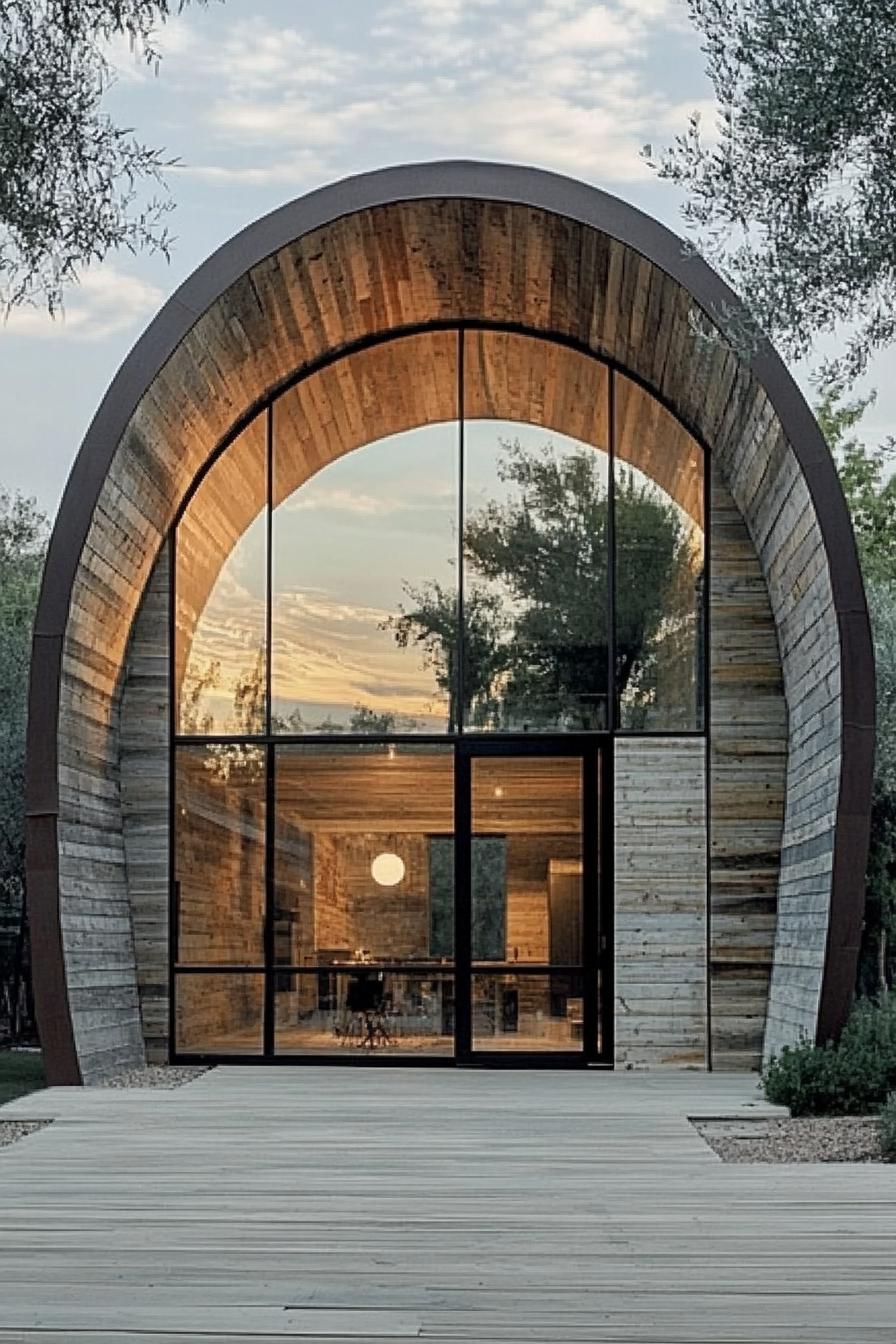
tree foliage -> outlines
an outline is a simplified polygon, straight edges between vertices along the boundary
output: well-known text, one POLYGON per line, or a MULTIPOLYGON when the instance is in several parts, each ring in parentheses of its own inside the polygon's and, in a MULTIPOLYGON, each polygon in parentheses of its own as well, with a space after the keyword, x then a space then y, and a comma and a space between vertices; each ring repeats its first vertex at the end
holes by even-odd
POLYGON ((46 521, 32 500, 0 491, 0 706, 0 751, 4 767, 0 773, 0 1015, 14 1031, 24 952, 25 806, 25 749, 27 714, 27 692, 33 623, 36 611, 46 538, 46 521))
MULTIPOLYGON (((466 521, 464 539, 466 574, 463 619, 463 710, 466 723, 475 727, 564 725, 587 729, 605 726, 609 651, 609 501, 598 454, 587 448, 558 457, 547 444, 541 453, 505 441, 497 474, 508 488, 505 500, 493 500, 466 521)), ((651 486, 631 472, 619 473, 614 507, 621 565, 628 565, 637 580, 618 584, 616 616, 616 689, 620 696, 637 689, 648 694, 652 660, 651 642, 662 622, 675 612, 675 596, 683 570, 694 581, 683 522, 673 504, 660 502, 651 486)), ((403 648, 413 642, 421 647, 451 705, 451 727, 457 726, 457 595, 432 581, 405 587, 409 601, 386 624, 403 648)))
POLYGON ((108 43, 124 35, 150 66, 159 66, 154 31, 190 0, 0 0, 0 301, 6 308, 22 302, 45 303, 52 312, 60 306, 64 290, 84 266, 119 248, 168 251, 169 236, 163 222, 171 204, 164 183, 165 160, 160 152, 139 142, 128 128, 118 126, 104 110, 103 99, 114 80, 108 43), (145 200, 142 189, 148 184, 151 194, 145 200))
POLYGON ((896 53, 896 3, 892 0, 688 0, 689 13, 700 34, 719 110, 717 134, 706 135, 699 116, 655 160, 650 145, 644 153, 662 177, 678 184, 687 192, 683 212, 701 250, 717 262, 748 301, 757 320, 794 358, 809 354, 817 337, 848 324, 855 329, 837 369, 850 379, 863 370, 871 353, 896 338, 896 88, 892 75, 896 53))
POLYGON ((824 385, 815 408, 819 423, 833 452, 852 519, 864 577, 874 640, 877 687, 877 733, 869 858, 866 879, 866 907, 858 985, 860 992, 871 995, 884 992, 892 985, 896 964, 896 733, 896 478, 891 474, 893 444, 870 450, 854 432, 874 398, 874 393, 848 401, 842 383, 824 385))
POLYGON ((843 383, 833 382, 823 386, 815 411, 820 426, 835 455, 843 488, 852 518, 863 574, 869 584, 887 584, 896 580, 896 478, 892 473, 894 462, 894 445, 892 440, 877 448, 870 448, 859 440, 852 432, 876 398, 876 392, 847 402, 843 383))

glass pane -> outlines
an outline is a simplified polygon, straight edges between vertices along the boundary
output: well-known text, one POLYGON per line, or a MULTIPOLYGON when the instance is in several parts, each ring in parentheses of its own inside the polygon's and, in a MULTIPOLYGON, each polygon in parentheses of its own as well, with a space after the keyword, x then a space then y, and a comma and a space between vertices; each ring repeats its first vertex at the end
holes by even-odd
POLYGON ((325 1054, 343 1050, 393 1055, 408 1053, 451 1056, 454 1049, 454 982, 452 974, 433 970, 383 969, 368 965, 344 968, 333 965, 311 974, 278 973, 275 978, 276 1005, 275 1052, 292 1055, 325 1054))
POLYGON ((579 758, 477 758, 472 761, 472 953, 474 964, 491 962, 575 966, 582 963, 582 767, 579 758))
POLYGON ((703 724, 704 461, 701 447, 660 403, 628 379, 617 375, 616 420, 616 682, 620 727, 637 731, 700 730, 703 724))
POLYGON ((264 977, 260 974, 213 973, 199 974, 180 973, 176 977, 175 985, 176 1007, 176 1051, 185 1054, 236 1054, 259 1055, 263 1053, 263 1019, 264 977))
POLYGON ((443 731, 452 722, 457 608, 457 502, 458 454, 456 333, 444 332, 405 338, 356 354, 300 383, 274 405, 274 578, 272 670, 275 732, 384 734, 443 731))
POLYGON ((276 754, 276 954, 279 964, 296 966, 375 961, 443 964, 453 956, 453 885, 446 880, 445 847, 453 849, 453 753, 449 747, 373 744, 356 746, 283 746, 276 754))
POLYGON ((255 746, 215 745, 202 747, 184 746, 176 748, 175 876, 178 905, 178 961, 184 965, 261 964, 264 958, 263 935, 265 899, 265 750, 255 746))
POLYGON ((583 983, 581 974, 529 974, 515 972, 503 974, 473 974, 472 1045, 474 1050, 534 1052, 551 1051, 581 1051, 583 1044, 583 983))
POLYGON ((549 731, 605 729, 609 685, 607 371, 599 362, 549 342, 506 333, 482 332, 465 335, 464 413, 465 417, 464 579, 464 722, 476 729, 549 731))
POLYGON ((262 414, 225 450, 203 479, 178 525, 176 541, 176 672, 178 732, 187 735, 256 735, 265 731, 266 661, 266 420, 262 414))

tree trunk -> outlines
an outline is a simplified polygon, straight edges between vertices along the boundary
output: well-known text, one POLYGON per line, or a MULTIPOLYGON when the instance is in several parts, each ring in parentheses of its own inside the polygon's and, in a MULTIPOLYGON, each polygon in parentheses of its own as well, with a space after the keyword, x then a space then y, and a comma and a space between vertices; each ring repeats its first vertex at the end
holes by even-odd
POLYGON ((19 921, 14 954, 10 1001, 10 1035, 13 1045, 17 1042, 20 1032, 20 1000, 22 989, 22 975, 24 959, 26 924, 26 902, 22 891, 19 921))

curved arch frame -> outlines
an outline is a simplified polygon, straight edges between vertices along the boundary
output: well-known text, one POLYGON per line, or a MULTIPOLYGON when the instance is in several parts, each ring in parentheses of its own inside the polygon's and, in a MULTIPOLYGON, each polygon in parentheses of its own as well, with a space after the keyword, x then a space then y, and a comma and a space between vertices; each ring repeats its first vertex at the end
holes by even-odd
MULTIPOLYGON (((57 740, 64 638, 74 583, 93 515, 118 444, 144 393, 203 312, 249 269, 291 242, 346 216, 375 207, 434 198, 500 202, 561 216, 603 233, 634 250, 680 284, 712 321, 741 307, 731 291, 703 260, 687 251, 673 233, 638 210, 591 186, 541 170, 465 160, 388 168, 344 180, 289 203, 249 226, 220 248, 183 283, 140 338, 114 378, 86 434, 67 485, 49 547, 35 627, 29 698, 27 794, 28 900, 34 959, 42 968, 34 986, 39 1024, 51 1082, 81 1082, 67 993, 59 895, 58 825, 60 801, 57 740)), ((764 341, 749 361, 749 369, 764 390, 796 458, 815 510, 827 561, 838 628, 841 670, 841 768, 835 830, 832 890, 817 1026, 819 1040, 838 1034, 851 1002, 863 908, 874 749, 874 661, 864 590, 850 519, 830 452, 806 402, 772 346, 764 341)))

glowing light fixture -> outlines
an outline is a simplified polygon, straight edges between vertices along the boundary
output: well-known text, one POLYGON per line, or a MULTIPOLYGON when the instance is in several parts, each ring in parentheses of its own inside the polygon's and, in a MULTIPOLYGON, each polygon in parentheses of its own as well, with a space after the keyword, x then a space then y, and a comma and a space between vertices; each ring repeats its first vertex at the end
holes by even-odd
POLYGON ((389 887, 397 885, 405 876, 405 863, 398 855, 388 852, 383 852, 376 856, 371 865, 371 875, 378 885, 389 887))

